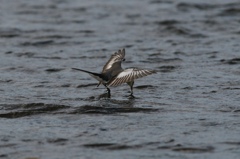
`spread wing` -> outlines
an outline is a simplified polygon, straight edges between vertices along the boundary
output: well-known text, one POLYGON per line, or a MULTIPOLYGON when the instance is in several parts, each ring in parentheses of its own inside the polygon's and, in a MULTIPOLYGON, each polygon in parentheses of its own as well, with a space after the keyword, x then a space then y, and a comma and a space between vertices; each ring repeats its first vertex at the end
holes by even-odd
POLYGON ((126 69, 117 75, 113 80, 109 82, 108 86, 115 86, 125 83, 129 82, 134 81, 134 79, 140 78, 154 73, 158 73, 156 71, 152 70, 143 69, 133 68, 130 68, 126 69))
POLYGON ((121 67, 121 63, 124 59, 125 55, 125 49, 121 49, 123 50, 119 50, 119 51, 114 53, 109 60, 105 65, 103 68, 102 73, 103 73, 112 68, 113 64, 116 64, 120 66, 118 67, 121 67))

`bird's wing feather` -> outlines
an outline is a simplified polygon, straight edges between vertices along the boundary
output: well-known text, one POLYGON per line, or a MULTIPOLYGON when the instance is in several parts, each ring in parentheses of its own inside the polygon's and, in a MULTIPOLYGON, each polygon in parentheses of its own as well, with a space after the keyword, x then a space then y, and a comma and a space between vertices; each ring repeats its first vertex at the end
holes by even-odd
POLYGON ((119 67, 121 67, 121 63, 125 56, 125 49, 121 49, 123 50, 119 50, 119 51, 114 53, 108 61, 103 68, 102 72, 106 72, 107 70, 111 69, 111 68, 113 65, 114 64, 118 62, 119 62, 119 67))
POLYGON ((125 83, 129 82, 134 81, 134 79, 140 78, 157 72, 153 70, 143 69, 133 68, 130 68, 126 69, 117 75, 113 80, 109 82, 108 86, 115 86, 125 83))

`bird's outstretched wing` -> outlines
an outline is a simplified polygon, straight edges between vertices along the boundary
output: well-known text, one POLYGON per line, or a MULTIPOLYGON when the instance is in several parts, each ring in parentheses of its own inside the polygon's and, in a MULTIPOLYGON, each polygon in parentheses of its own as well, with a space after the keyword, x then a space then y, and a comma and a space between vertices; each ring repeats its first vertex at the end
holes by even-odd
POLYGON ((119 51, 114 53, 108 61, 103 68, 102 73, 103 73, 112 68, 113 64, 116 64, 120 66, 117 66, 121 68, 121 63, 124 59, 125 55, 125 49, 121 49, 123 50, 119 50, 119 51))
POLYGON ((117 86, 121 84, 129 82, 134 81, 134 79, 140 78, 154 73, 158 73, 157 72, 153 70, 143 69, 133 68, 130 68, 126 69, 117 75, 113 80, 109 82, 108 86, 117 86))

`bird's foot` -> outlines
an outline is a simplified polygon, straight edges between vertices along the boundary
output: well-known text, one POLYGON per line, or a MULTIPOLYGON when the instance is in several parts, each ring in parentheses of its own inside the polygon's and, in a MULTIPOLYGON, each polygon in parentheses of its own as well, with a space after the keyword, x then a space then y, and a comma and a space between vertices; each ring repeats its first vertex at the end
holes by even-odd
POLYGON ((107 97, 110 98, 111 96, 111 92, 109 88, 107 88, 107 97))
POLYGON ((130 99, 134 99, 135 97, 132 93, 128 96, 129 98, 130 99))
POLYGON ((108 99, 109 98, 111 98, 111 95, 109 91, 107 94, 108 99))

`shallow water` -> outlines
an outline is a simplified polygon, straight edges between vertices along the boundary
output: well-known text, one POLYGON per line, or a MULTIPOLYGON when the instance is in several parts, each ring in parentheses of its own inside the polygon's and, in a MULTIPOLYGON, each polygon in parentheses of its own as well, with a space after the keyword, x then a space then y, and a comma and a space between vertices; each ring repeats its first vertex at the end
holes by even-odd
POLYGON ((240 158, 240 140, 239 136, 240 128, 240 83, 239 79, 240 71, 240 19, 240 2, 235 0, 223 0, 204 2, 200 0, 191 1, 187 0, 158 0, 88 1, 43 0, 35 1, 25 0, 19 1, 15 0, 11 1, 3 0, 0 6, 0 49, 1 53, 0 64, 0 121, 1 125, 0 138, 0 158, 19 159, 32 158, 36 159, 47 158, 55 159, 64 158, 81 158, 85 159, 98 158, 129 158, 134 159, 147 158, 174 158, 178 159, 207 158, 217 159, 222 158, 240 158), (96 87, 97 82, 88 75, 70 69, 74 67, 99 72, 112 53, 122 48, 126 48, 126 60, 122 67, 135 67, 155 69, 158 73, 135 81, 134 90, 135 99, 128 98, 129 92, 129 86, 125 85, 111 89, 113 96, 109 99, 104 97, 105 87, 96 87))

